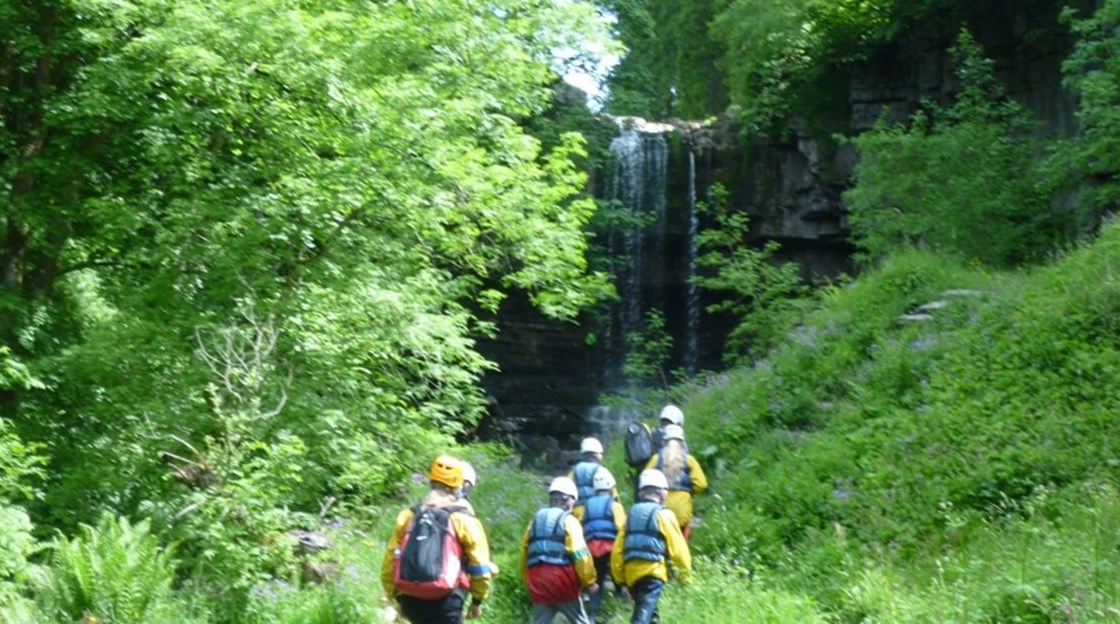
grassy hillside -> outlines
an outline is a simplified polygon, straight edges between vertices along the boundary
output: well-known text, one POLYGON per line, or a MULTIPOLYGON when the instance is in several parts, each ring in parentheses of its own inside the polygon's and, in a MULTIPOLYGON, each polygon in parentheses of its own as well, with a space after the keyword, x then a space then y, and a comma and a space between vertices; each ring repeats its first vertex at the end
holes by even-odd
MULTIPOLYGON (((662 619, 678 623, 836 622, 1120 622, 1120 418, 1120 225, 1106 225, 1098 239, 1039 269, 998 273, 956 264, 920 251, 898 255, 853 282, 824 292, 819 306, 777 350, 751 367, 706 379, 689 388, 685 407, 690 443, 713 477, 713 493, 698 500, 702 524, 693 532, 699 582, 689 588, 671 587, 663 600, 662 619)), ((514 576, 500 582, 493 621, 524 622, 527 603, 514 576)), ((525 488, 517 495, 480 492, 481 507, 531 508, 544 498, 525 488)), ((606 623, 628 622, 628 605, 608 602, 606 623)), ((500 558, 512 557, 507 536, 498 524, 493 537, 500 558)), ((607 462, 618 472, 623 469, 614 443, 607 462)), ((501 487, 513 488, 512 474, 501 487)))
POLYGON ((1118 570, 1120 519, 1116 486, 1120 470, 1120 348, 1120 228, 1109 224, 1098 239, 1043 268, 1017 273, 993 273, 956 265, 916 251, 894 257, 856 282, 827 291, 818 310, 766 359, 695 388, 686 409, 693 446, 715 467, 716 494, 701 504, 704 527, 696 532, 695 550, 731 559, 750 571, 749 591, 775 588, 810 600, 833 621, 1120 621, 1118 570), (900 320, 927 304, 928 320, 900 320))

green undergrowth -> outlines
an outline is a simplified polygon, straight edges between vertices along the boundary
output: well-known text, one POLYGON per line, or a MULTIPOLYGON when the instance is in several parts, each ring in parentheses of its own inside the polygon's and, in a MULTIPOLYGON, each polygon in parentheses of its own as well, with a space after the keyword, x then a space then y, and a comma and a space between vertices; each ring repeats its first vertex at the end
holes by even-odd
POLYGON ((1116 416, 1120 398, 1120 228, 1108 224, 1096 240, 1041 268, 996 273, 915 251, 898 254, 853 282, 824 292, 819 306, 777 349, 751 367, 694 383, 686 410, 692 446, 708 453, 716 493, 698 503, 705 524, 693 543, 698 552, 721 553, 756 570, 759 582, 812 599, 831 620, 845 622, 958 621, 1120 621, 1115 571, 1120 438, 1116 416))
MULTIPOLYGON (((777 622, 1120 622, 1120 502, 1115 412, 1120 403, 1120 284, 1113 268, 1120 266, 1120 229, 1108 225, 1097 240, 1042 268, 998 273, 915 251, 898 254, 853 282, 833 286, 780 346, 748 368, 708 377, 684 389, 690 448, 708 468, 713 492, 697 499, 699 520, 692 541, 697 582, 687 587, 669 585, 661 604, 662 620, 686 624, 777 622), (926 321, 903 317, 928 312, 926 321)), ((464 451, 481 475, 472 499, 487 528, 495 561, 502 568, 484 612, 485 622, 528 622, 530 605, 517 565, 522 533, 534 510, 545 503, 545 486, 552 476, 523 471, 516 460, 491 446, 464 451)), ((369 516, 362 544, 373 577, 397 507, 422 495, 422 478, 397 503, 369 516)), ((627 623, 631 605, 607 596, 599 622, 627 623)), ((320 588, 300 594, 304 610, 316 599, 322 610, 355 595, 350 589, 333 598, 320 588)), ((608 440, 607 463, 625 484, 617 440, 608 440)), ((373 579, 368 611, 375 619, 382 604, 373 579)), ((306 618, 310 622, 350 622, 358 619, 306 618)), ((273 613, 303 613, 287 604, 273 613)), ((621 487, 624 503, 633 501, 629 488, 621 487)))
MULTIPOLYGON (((1107 225, 1098 239, 1041 268, 997 273, 916 251, 898 254, 853 281, 829 288, 782 344, 750 367, 704 378, 675 392, 683 397, 690 448, 708 470, 713 491, 697 499, 698 520, 692 537, 696 582, 690 586, 669 585, 661 605, 662 621, 690 624, 777 622, 1120 622, 1120 420, 1120 227, 1107 225)), ((201 593, 179 567, 174 544, 157 551, 143 523, 99 525, 66 542, 62 536, 37 557, 27 527, 12 525, 5 540, 20 547, 9 557, 0 614, 14 622, 66 622, 128 606, 140 621, 213 622, 336 624, 383 622, 390 613, 380 591, 379 568, 397 511, 423 496, 427 457, 414 457, 414 473, 395 498, 375 507, 341 502, 321 519, 332 547, 309 560, 327 573, 328 582, 310 583, 300 573, 258 580, 241 599, 201 593), (111 576, 85 572, 112 561, 111 576), (178 576, 169 589, 164 580, 174 567, 178 576), (127 556, 147 548, 146 557, 127 556)), ((528 621, 530 605, 518 568, 521 537, 534 510, 546 503, 546 486, 554 475, 527 471, 508 449, 495 445, 475 445, 455 451, 476 465, 481 481, 470 497, 490 536, 493 560, 501 567, 482 621, 509 624, 528 621)), ((599 622, 626 623, 631 605, 608 596, 599 622)), ((619 441, 608 439, 607 463, 625 485, 619 441)), ((624 503, 633 502, 629 486, 620 485, 624 503)))

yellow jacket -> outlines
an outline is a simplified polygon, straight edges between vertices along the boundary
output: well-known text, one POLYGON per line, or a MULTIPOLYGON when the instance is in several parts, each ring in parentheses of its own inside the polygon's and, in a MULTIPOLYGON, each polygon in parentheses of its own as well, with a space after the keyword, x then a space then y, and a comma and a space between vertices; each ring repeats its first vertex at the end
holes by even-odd
MULTIPOLYGON (((465 564, 470 583, 469 591, 476 602, 481 602, 489 595, 491 580, 491 567, 488 541, 483 527, 480 521, 468 512, 456 512, 451 514, 451 524, 462 547, 466 560, 465 564)), ((384 556, 381 572, 381 580, 385 595, 394 599, 398 593, 393 582, 393 562, 399 554, 398 548, 406 531, 411 523, 414 513, 409 507, 398 514, 393 531, 384 556)), ((460 501, 451 496, 444 495, 433 490, 426 497, 422 504, 437 507, 459 505, 460 501)))
MULTIPOLYGON (((565 549, 583 587, 587 587, 596 582, 597 578, 593 560, 591 557, 584 539, 580 520, 570 513, 564 518, 565 538, 565 549)), ((528 556, 529 534, 533 524, 531 520, 523 535, 521 548, 520 567, 523 578, 528 579, 528 556)))
POLYGON ((611 553, 611 573, 615 583, 631 587, 643 578, 651 576, 664 581, 669 581, 669 564, 671 563, 675 579, 684 585, 692 582, 691 554, 675 516, 671 510, 663 508, 656 513, 657 525, 666 544, 667 555, 659 561, 651 561, 640 559, 625 560, 624 546, 626 535, 625 525, 620 531, 611 553))
MULTIPOLYGON (((672 510, 681 527, 689 524, 693 516, 693 505, 692 501, 693 495, 701 493, 710 486, 703 470, 695 458, 690 454, 686 456, 689 474, 691 481, 692 491, 670 489, 664 506, 672 510)), ((658 468, 658 463, 661 455, 655 453, 646 464, 645 469, 661 469, 664 473, 664 468, 658 468)))

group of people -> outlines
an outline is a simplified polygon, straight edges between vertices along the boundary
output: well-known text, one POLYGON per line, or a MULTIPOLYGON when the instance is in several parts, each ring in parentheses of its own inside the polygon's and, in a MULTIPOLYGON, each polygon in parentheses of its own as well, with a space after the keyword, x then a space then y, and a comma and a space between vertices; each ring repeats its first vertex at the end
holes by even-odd
MULTIPOLYGON (((535 513, 524 534, 521 547, 521 572, 533 603, 532 624, 548 624, 560 613, 572 624, 593 624, 598 616, 604 593, 613 588, 616 598, 633 601, 631 624, 657 622, 657 603, 670 575, 684 585, 692 581, 691 558, 688 543, 693 516, 692 497, 709 486, 704 472, 685 447, 682 411, 672 404, 661 411, 661 423, 652 435, 657 449, 636 476, 634 504, 627 511, 620 500, 615 476, 603 464, 603 443, 592 437, 581 440, 581 458, 567 475, 554 478, 548 486, 549 503, 535 513)), ((456 624, 462 621, 464 605, 467 619, 477 618, 498 569, 490 560, 486 535, 465 494, 478 482, 472 466, 449 456, 439 456, 427 473, 431 488, 419 505, 399 513, 382 565, 382 583, 387 595, 396 599, 402 616, 415 624, 456 624)))

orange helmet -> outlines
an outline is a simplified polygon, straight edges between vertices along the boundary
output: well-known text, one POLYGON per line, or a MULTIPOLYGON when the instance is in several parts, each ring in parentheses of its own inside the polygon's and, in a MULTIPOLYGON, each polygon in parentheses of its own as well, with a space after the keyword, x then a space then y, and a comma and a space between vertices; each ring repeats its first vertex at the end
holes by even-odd
POLYGON ((451 488, 457 488, 461 486, 463 482, 463 471, 462 462, 448 455, 441 455, 434 460, 429 470, 428 477, 430 481, 438 482, 451 488))

